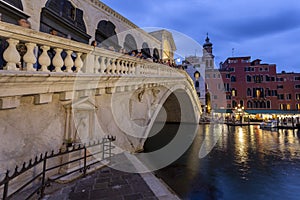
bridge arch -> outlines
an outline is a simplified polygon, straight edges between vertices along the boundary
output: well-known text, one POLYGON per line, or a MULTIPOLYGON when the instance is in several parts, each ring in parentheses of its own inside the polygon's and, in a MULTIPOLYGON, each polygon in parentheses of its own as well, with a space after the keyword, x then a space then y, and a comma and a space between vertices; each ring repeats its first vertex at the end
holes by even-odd
POLYGON ((144 57, 146 58, 150 58, 151 56, 150 49, 148 43, 144 42, 142 45, 142 50, 141 51, 144 57))
POLYGON ((125 38, 124 44, 124 48, 126 52, 130 52, 135 50, 136 52, 137 48, 137 43, 135 39, 131 34, 127 34, 125 38))
POLYGON ((84 12, 69 0, 48 0, 45 5, 42 9, 41 13, 40 26, 40 31, 48 33, 53 29, 57 31, 59 36, 72 39, 73 40, 85 43, 89 43, 91 36, 87 34, 86 24, 85 23, 83 17, 84 12))
POLYGON ((118 37, 116 32, 116 28, 115 24, 110 21, 102 20, 98 23, 95 33, 95 38, 98 43, 101 43, 101 45, 107 48, 112 47, 116 50, 119 50, 120 48, 118 37))
POLYGON ((30 17, 24 12, 23 11, 23 5, 21 0, 6 0, 2 1, 4 2, 0 1, 0 13, 2 14, 1 18, 1 22, 2 21, 14 24, 18 24, 18 20, 22 18, 26 19, 30 17))

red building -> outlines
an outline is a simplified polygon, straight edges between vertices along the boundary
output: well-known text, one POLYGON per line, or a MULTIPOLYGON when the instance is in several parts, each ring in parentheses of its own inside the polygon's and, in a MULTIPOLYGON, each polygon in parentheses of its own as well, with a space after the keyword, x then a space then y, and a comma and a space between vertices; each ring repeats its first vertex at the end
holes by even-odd
POLYGON ((218 70, 214 69, 206 70, 206 80, 211 98, 211 104, 213 109, 222 108, 227 108, 231 109, 237 107, 238 105, 242 106, 246 109, 277 110, 300 110, 300 73, 276 73, 276 64, 264 64, 258 59, 251 61, 251 56, 245 57, 233 57, 227 58, 225 62, 220 64, 220 69, 218 70), (219 85, 216 85, 216 75, 222 77, 223 84, 223 88, 221 89, 219 85), (221 95, 225 96, 226 100, 226 105, 218 101, 221 95), (221 90, 224 94, 219 93, 221 90), (221 75, 217 75, 219 71, 221 75))

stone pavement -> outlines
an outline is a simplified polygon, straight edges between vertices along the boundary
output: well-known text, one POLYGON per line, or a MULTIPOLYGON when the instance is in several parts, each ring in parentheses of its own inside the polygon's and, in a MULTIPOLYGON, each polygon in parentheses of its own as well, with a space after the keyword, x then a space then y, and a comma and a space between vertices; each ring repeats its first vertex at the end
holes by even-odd
MULTIPOLYGON (((89 174, 85 177, 66 184, 58 183, 51 183, 51 186, 45 189, 45 196, 42 200, 120 200, 136 200, 140 199, 147 200, 153 200, 157 199, 164 200, 170 200, 179 199, 167 186, 150 172, 141 174, 135 173, 131 173, 120 171, 107 167, 102 167, 102 168, 89 174)), ((123 155, 121 159, 125 159, 123 155)))
POLYGON ((60 184, 56 183, 52 184, 50 188, 46 188, 46 194, 44 198, 46 200, 68 200, 66 199, 75 200, 96 200, 100 199, 105 200, 119 200, 135 200, 139 199, 152 200, 158 199, 143 179, 140 174, 129 173, 118 171, 107 167, 105 167, 89 175, 84 178, 79 179, 73 183, 65 184, 60 184))

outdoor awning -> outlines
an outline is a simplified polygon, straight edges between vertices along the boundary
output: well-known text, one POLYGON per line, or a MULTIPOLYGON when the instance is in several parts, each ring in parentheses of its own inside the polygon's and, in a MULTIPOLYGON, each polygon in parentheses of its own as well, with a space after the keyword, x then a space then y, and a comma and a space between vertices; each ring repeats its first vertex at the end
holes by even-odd
POLYGON ((285 115, 291 115, 300 114, 300 111, 298 110, 275 110, 267 109, 269 110, 256 109, 253 109, 249 110, 244 110, 246 113, 251 114, 270 114, 283 115, 287 114, 285 115))

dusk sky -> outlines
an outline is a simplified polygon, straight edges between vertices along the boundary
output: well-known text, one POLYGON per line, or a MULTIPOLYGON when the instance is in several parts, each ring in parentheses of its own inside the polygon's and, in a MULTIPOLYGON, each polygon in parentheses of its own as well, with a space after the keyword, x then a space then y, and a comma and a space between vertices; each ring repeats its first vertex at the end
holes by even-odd
MULTIPOLYGON (((288 72, 300 72, 300 0, 200 0, 141 0, 103 0, 104 3, 124 16, 141 28, 148 27, 159 27, 176 31, 188 36, 201 45, 203 44, 206 37, 207 32, 213 44, 216 65, 227 58, 233 56, 251 56, 253 60, 258 58, 262 60, 262 63, 276 64, 278 73, 284 70, 288 72)), ((200 56, 200 49, 193 49, 192 52, 185 53, 200 56)))

